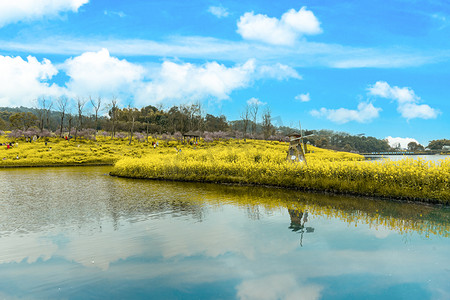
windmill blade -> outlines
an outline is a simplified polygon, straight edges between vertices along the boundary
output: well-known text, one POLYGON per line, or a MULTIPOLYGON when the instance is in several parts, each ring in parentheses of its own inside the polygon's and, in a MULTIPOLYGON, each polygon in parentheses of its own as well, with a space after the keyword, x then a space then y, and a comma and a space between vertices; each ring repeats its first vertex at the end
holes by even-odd
POLYGON ((302 139, 304 138, 308 138, 306 137, 314 136, 314 134, 309 134, 311 135, 307 135, 303 137, 293 138, 295 139, 290 139, 290 141, 304 140, 302 139))
POLYGON ((301 122, 299 120, 299 125, 301 138, 303 138, 303 134, 301 126, 301 122))

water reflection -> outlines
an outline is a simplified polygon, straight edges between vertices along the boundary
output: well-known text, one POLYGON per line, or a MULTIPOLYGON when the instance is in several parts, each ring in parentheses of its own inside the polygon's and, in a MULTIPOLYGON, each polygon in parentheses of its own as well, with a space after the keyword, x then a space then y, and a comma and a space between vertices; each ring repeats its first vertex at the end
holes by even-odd
POLYGON ((370 155, 366 156, 366 160, 371 161, 377 161, 389 159, 389 160, 396 161, 406 159, 421 159, 427 161, 429 161, 438 162, 450 157, 450 155, 446 154, 448 155, 370 155))
POLYGON ((292 231, 300 233, 300 246, 303 247, 303 235, 305 232, 310 233, 314 232, 314 228, 312 227, 305 227, 305 224, 308 220, 308 213, 306 210, 303 214, 303 212, 296 209, 288 209, 289 214, 291 219, 291 222, 289 227, 292 231))
POLYGON ((448 298, 450 291, 447 280, 450 274, 449 209, 337 196, 308 194, 278 189, 120 179, 107 176, 108 168, 12 169, 0 172, 0 195, 6 195, 0 202, 0 298, 72 299, 107 298, 142 298, 187 299, 191 298, 258 299, 285 299, 388 298, 448 298))

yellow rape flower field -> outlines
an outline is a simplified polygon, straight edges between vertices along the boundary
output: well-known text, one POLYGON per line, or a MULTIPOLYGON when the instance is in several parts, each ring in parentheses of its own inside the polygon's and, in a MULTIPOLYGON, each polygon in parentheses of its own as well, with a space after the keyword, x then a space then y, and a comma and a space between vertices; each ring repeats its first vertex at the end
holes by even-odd
MULTIPOLYGON (((94 165, 103 165, 114 164, 111 174, 117 176, 135 178, 223 183, 265 185, 337 193, 436 203, 448 205, 450 201, 450 158, 436 162, 421 160, 406 159, 399 161, 380 161, 372 162, 364 161, 362 156, 350 153, 332 151, 309 146, 306 156, 308 164, 286 162, 287 143, 275 141, 239 140, 225 140, 206 143, 202 141, 197 145, 183 144, 177 141, 166 141, 158 140, 159 145, 155 148, 149 143, 134 141, 128 146, 128 140, 112 139, 108 137, 98 136, 96 141, 86 140, 68 141, 58 138, 47 138, 47 146, 43 138, 31 143, 20 140, 9 149, 5 146, 0 146, 0 167, 51 166, 94 165)), ((0 139, 0 144, 10 141, 3 135, 0 139)))
POLYGON ((217 143, 213 146, 203 149, 186 148, 179 152, 161 152, 156 155, 150 155, 140 158, 124 158, 116 163, 112 174, 124 177, 228 183, 267 185, 328 192, 436 203, 449 204, 450 196, 450 159, 442 160, 436 163, 431 161, 407 159, 399 161, 382 161, 374 162, 362 161, 362 157, 355 154, 330 151, 308 146, 310 153, 306 154, 308 164, 286 162, 286 151, 288 147, 286 143, 259 141, 230 141, 217 143))

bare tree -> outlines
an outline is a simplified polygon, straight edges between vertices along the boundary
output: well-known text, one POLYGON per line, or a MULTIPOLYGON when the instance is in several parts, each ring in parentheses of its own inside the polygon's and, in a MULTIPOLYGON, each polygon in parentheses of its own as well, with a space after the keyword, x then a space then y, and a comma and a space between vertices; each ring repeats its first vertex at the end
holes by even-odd
POLYGON ((47 105, 47 108, 45 110, 45 114, 46 124, 47 130, 50 130, 50 112, 53 105, 53 103, 50 99, 47 105))
POLYGON ((272 135, 273 131, 273 126, 271 122, 271 112, 269 108, 267 107, 264 112, 263 116, 262 117, 262 126, 265 140, 266 139, 267 139, 272 135))
POLYGON ((241 118, 243 122, 244 139, 246 139, 247 130, 249 121, 250 121, 250 108, 247 104, 243 112, 241 112, 241 118))
POLYGON ((46 122, 47 124, 47 129, 49 129, 49 115, 52 104, 51 100, 47 101, 44 96, 35 100, 35 104, 37 111, 38 123, 40 131, 42 132, 46 122))
POLYGON ((43 102, 45 106, 45 99, 43 96, 42 100, 38 98, 33 101, 35 105, 36 110, 37 110, 38 126, 41 132, 43 131, 44 124, 45 108, 42 108, 41 105, 42 101, 43 102))
POLYGON ((63 125, 64 119, 68 104, 68 98, 65 96, 60 96, 57 100, 57 105, 59 110, 60 116, 60 137, 62 137, 63 129, 63 125))
POLYGON ((83 113, 84 105, 86 104, 86 100, 85 99, 77 98, 77 107, 78 117, 76 129, 75 134, 75 141, 77 138, 78 131, 80 131, 83 127, 83 113))
POLYGON ((98 128, 98 115, 101 105, 101 97, 99 96, 95 102, 90 96, 90 102, 94 109, 95 113, 95 126, 94 139, 96 139, 96 136, 98 128))
POLYGON ((67 120, 69 139, 71 135, 72 126, 73 127, 75 127, 76 130, 76 124, 74 125, 74 118, 76 123, 77 117, 76 119, 76 112, 74 112, 75 108, 75 107, 71 105, 70 101, 69 100, 66 111, 66 116, 67 120))
POLYGON ((68 133, 70 139, 70 133, 72 128, 74 115, 73 116, 72 111, 68 110, 67 112, 68 126, 68 133))
POLYGON ((202 114, 202 107, 200 102, 197 102, 193 104, 188 108, 189 130, 192 131, 197 131, 202 129, 202 124, 203 126, 204 120, 202 114))
POLYGON ((134 128, 136 119, 140 111, 135 108, 131 108, 131 107, 129 104, 127 111, 127 118, 129 123, 131 123, 130 126, 129 145, 131 145, 132 140, 134 132, 134 128))
POLYGON ((253 121, 252 126, 252 135, 256 133, 257 117, 258 116, 259 104, 257 103, 253 103, 249 105, 250 109, 250 114, 252 118, 253 121))
POLYGON ((113 97, 110 104, 109 114, 112 125, 112 134, 111 138, 114 138, 115 136, 115 132, 116 128, 118 108, 117 103, 117 98, 115 97, 113 97))

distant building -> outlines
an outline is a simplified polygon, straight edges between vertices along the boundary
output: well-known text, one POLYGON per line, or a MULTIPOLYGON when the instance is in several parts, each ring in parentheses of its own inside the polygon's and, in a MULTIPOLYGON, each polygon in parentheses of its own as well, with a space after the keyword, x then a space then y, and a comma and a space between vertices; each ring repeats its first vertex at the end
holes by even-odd
POLYGON ((446 151, 450 151, 450 146, 448 145, 444 145, 442 148, 442 150, 446 151))

